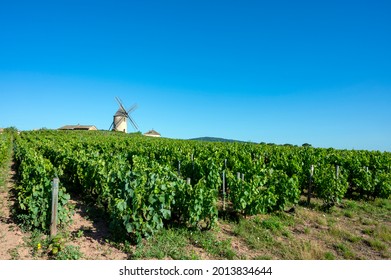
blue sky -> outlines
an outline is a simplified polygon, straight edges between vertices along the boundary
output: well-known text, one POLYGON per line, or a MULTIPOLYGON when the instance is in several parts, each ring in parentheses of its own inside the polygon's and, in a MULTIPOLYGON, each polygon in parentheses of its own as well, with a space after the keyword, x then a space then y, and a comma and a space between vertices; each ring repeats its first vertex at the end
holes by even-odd
POLYGON ((3 1, 0 11, 0 127, 15 126, 23 130, 45 127, 56 128, 66 124, 92 124, 101 129, 108 129, 117 107, 114 97, 119 96, 128 108, 136 102, 139 108, 132 114, 143 133, 154 128, 166 137, 185 139, 204 136, 211 136, 258 142, 288 143, 300 145, 306 142, 318 147, 391 151, 391 1, 385 1, 206 1, 147 1, 15 1, 3 1))

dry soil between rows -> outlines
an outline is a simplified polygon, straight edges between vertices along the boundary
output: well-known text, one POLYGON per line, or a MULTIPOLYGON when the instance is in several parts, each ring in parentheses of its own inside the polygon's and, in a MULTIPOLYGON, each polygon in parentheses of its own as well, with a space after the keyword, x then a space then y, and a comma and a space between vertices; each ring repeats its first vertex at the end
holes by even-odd
POLYGON ((31 257, 29 250, 25 245, 24 239, 28 238, 29 234, 22 231, 20 227, 15 223, 13 219, 11 210, 14 204, 15 200, 12 194, 11 190, 14 185, 14 177, 15 173, 10 167, 9 170, 6 174, 7 174, 4 186, 0 187, 0 260, 4 260, 17 259, 21 260, 26 259, 30 259, 31 257))

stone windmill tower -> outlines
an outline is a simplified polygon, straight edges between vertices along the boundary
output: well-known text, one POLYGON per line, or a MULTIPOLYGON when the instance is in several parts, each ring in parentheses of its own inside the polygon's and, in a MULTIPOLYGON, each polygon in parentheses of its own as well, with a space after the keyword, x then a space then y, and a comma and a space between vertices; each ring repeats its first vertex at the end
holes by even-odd
POLYGON ((137 107, 135 103, 130 109, 126 110, 121 100, 117 97, 116 96, 116 100, 119 106, 119 108, 115 114, 113 118, 113 121, 109 129, 109 130, 118 131, 126 133, 128 132, 127 125, 127 121, 129 120, 135 130, 136 131, 140 130, 139 129, 137 125, 133 119, 131 118, 130 113, 134 111, 137 107))

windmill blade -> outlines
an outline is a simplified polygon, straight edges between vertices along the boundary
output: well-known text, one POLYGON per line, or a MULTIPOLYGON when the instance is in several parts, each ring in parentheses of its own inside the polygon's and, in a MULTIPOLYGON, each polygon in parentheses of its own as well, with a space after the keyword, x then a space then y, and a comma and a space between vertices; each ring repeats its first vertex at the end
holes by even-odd
POLYGON ((137 104, 135 104, 127 111, 127 115, 128 114, 132 112, 136 109, 137 109, 138 105, 137 107, 137 104))
POLYGON ((114 125, 114 122, 112 122, 109 129, 110 132, 113 127, 114 125))
POLYGON ((122 107, 122 102, 119 97, 115 97, 116 100, 119 106, 122 107))
POLYGON ((134 120, 130 117, 128 117, 130 121, 132 124, 132 125, 135 129, 136 130, 138 131, 139 129, 137 125, 134 120))
POLYGON ((122 101, 119 99, 121 98, 115 97, 116 100, 123 112, 126 114, 127 111, 126 110, 123 105, 122 101))

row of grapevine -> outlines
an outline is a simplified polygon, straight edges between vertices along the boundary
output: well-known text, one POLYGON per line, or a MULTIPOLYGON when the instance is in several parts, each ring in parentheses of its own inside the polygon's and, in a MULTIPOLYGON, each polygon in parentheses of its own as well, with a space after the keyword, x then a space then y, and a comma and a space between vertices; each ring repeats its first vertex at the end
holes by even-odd
POLYGON ((11 145, 11 135, 7 133, 3 133, 1 134, 0 135, 0 167, 2 167, 5 163, 9 157, 11 145))
POLYGON ((93 143, 84 143, 72 140, 66 141, 50 141, 41 137, 36 138, 23 135, 16 142, 16 151, 15 155, 21 180, 18 192, 20 216, 26 220, 31 220, 33 226, 45 229, 49 227, 48 215, 41 212, 47 212, 50 186, 50 179, 56 174, 68 191, 77 193, 103 206, 107 211, 112 227, 118 232, 127 233, 138 240, 145 236, 149 236, 161 228, 167 223, 179 223, 194 227, 199 226, 201 221, 208 228, 217 220, 217 192, 220 176, 209 171, 195 186, 190 186, 166 165, 153 161, 140 154, 115 153, 113 148, 93 143), (35 217, 41 215, 39 219, 35 217))
POLYGON ((391 179, 390 175, 391 155, 387 153, 360 151, 341 151, 330 149, 301 148, 237 143, 206 143, 191 141, 146 138, 140 135, 131 135, 102 132, 81 132, 37 131, 23 133, 16 140, 16 159, 20 181, 20 187, 18 195, 21 215, 27 220, 36 219, 31 225, 47 228, 48 214, 44 214, 48 207, 50 181, 55 175, 59 177, 62 184, 62 220, 65 221, 69 214, 66 210, 66 202, 70 193, 76 193, 104 207, 107 211, 112 227, 139 240, 144 236, 150 236, 165 225, 176 223, 188 226, 209 228, 216 222, 218 215, 218 202, 222 185, 222 172, 226 175, 227 200, 232 210, 245 215, 251 215, 284 209, 288 205, 297 203, 301 194, 306 193, 311 181, 314 195, 324 200, 325 204, 333 205, 345 197, 350 197, 370 199, 378 197, 389 198, 391 193, 391 179))
MULTIPOLYGON (((17 208, 17 216, 20 222, 24 224, 27 228, 38 228, 43 230, 47 230, 50 224, 51 206, 51 181, 56 176, 54 167, 49 160, 44 158, 41 154, 36 151, 33 146, 22 139, 18 138, 15 148, 14 157, 15 164, 17 171, 17 183, 15 189, 17 193, 17 203, 15 204, 17 208)), ((67 204, 70 197, 63 185, 59 190, 59 200, 58 215, 59 223, 64 223, 70 221, 70 210, 67 204)))

